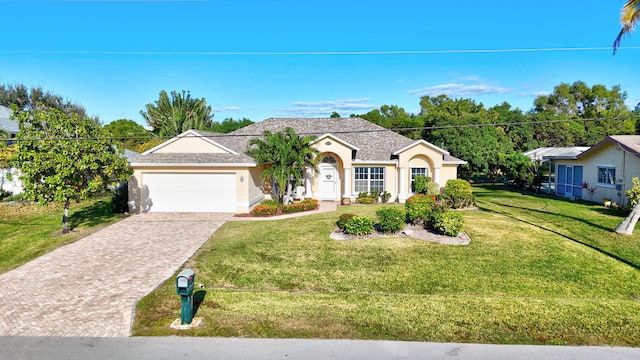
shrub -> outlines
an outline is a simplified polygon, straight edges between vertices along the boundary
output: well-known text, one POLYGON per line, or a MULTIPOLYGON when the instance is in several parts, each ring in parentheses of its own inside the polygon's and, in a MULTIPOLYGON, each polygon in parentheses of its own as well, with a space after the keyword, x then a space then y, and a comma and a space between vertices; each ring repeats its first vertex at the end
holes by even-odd
POLYGON ((427 184, 431 182, 431 178, 430 177, 419 175, 421 176, 416 176, 414 180, 414 192, 417 194, 426 194, 428 189, 427 184))
POLYGON ((637 177, 633 177, 632 180, 633 185, 632 189, 626 191, 626 194, 629 199, 629 207, 632 208, 637 204, 640 199, 640 181, 637 177))
POLYGON ((359 197, 356 199, 356 203, 363 204, 372 204, 376 202, 377 201, 373 198, 369 197, 359 197))
POLYGON ((304 201, 289 204, 282 207, 283 213, 292 213, 296 212, 307 211, 316 209, 318 205, 318 201, 314 199, 305 199, 304 201))
POLYGON ((355 214, 347 213, 340 215, 338 220, 336 223, 336 224, 340 230, 344 231, 346 222, 352 218, 356 216, 355 214))
POLYGON ((11 196, 13 195, 12 192, 4 190, 5 189, 0 188, 0 201, 10 201, 11 196))
POLYGON ((129 211, 128 200, 128 181, 120 184, 113 189, 111 203, 111 208, 113 213, 126 213, 129 211))
POLYGON ((404 227, 405 223, 405 212, 401 209, 394 207, 382 207, 376 211, 381 231, 388 233, 394 233, 400 231, 404 227))
POLYGON ((435 195, 439 195, 440 193, 440 187, 438 183, 433 182, 429 182, 428 184, 427 182, 427 194, 435 195))
POLYGON ((455 209, 462 208, 470 206, 474 203, 474 198, 472 192, 471 184, 465 180, 459 179, 453 179, 448 181, 444 189, 443 198, 447 203, 450 207, 455 209))
POLYGON ((390 192, 384 191, 380 193, 380 197, 383 203, 387 203, 391 196, 390 192))
POLYGON ((274 215, 277 213, 278 207, 277 205, 265 204, 261 204, 263 203, 257 205, 253 208, 251 212, 253 215, 260 216, 274 215))
POLYGON ((425 225, 428 221, 432 208, 437 205, 437 201, 435 195, 417 194, 407 199, 405 203, 406 217, 407 222, 416 225, 425 225))
POLYGON ((278 200, 274 199, 265 199, 260 202, 260 204, 265 205, 271 205, 276 206, 276 207, 280 205, 278 200))
POLYGON ((449 211, 445 211, 443 212, 434 212, 432 218, 433 226, 432 224, 433 229, 445 235, 450 236, 457 236, 464 226, 465 222, 463 217, 461 213, 457 212, 449 211))
POLYGON ((369 218, 364 216, 357 216, 357 215, 349 219, 345 224, 345 229, 343 230, 345 234, 360 235, 366 235, 374 233, 375 230, 373 221, 369 218))

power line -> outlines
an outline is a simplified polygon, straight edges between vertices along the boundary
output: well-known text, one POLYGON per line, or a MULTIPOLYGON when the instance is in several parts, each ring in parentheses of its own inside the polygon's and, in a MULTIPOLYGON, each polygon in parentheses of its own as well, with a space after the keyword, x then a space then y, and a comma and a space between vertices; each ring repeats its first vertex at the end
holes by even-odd
MULTIPOLYGON (((605 47, 566 47, 532 48, 490 49, 473 49, 407 50, 369 51, 120 51, 98 50, 0 50, 0 53, 9 54, 32 54, 55 55, 161 55, 194 56, 300 56, 304 55, 313 56, 363 55, 418 55, 441 54, 506 53, 556 52, 593 51, 611 51, 611 46, 605 47)), ((640 46, 630 46, 619 49, 630 50, 635 50, 640 49, 640 46)))
MULTIPOLYGON (((630 115, 626 116, 588 118, 568 119, 544 120, 505 123, 491 123, 471 124, 449 125, 432 126, 401 128, 386 128, 366 130, 359 130, 358 133, 371 133, 389 131, 399 132, 404 131, 427 130, 435 130, 461 128, 494 127, 508 127, 530 125, 572 122, 613 121, 623 121, 631 119, 639 119, 640 115, 630 115)), ((25 138, 21 139, 13 138, 8 138, 0 139, 1 142, 36 141, 65 141, 108 140, 122 141, 127 140, 164 140, 173 138, 176 136, 132 136, 130 137, 75 137, 53 138, 25 138)), ((233 134, 216 133, 198 135, 194 134, 186 135, 182 138, 204 138, 213 139, 222 137, 231 138, 247 138, 262 137, 263 133, 233 134)), ((302 132, 296 134, 302 136, 319 134, 317 132, 302 132)), ((352 131, 331 131, 332 134, 354 133, 352 131)))

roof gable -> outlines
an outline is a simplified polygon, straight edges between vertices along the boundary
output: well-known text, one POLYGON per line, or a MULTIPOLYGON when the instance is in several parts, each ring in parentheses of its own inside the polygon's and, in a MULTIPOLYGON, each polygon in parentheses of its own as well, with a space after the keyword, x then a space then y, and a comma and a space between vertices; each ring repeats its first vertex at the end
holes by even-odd
POLYGON ((145 155, 156 153, 224 153, 238 155, 238 152, 215 141, 214 138, 217 133, 213 133, 195 130, 188 130, 143 153, 145 155))
POLYGON ((426 141, 427 140, 420 139, 398 150, 393 153, 394 155, 398 155, 407 150, 419 145, 423 145, 435 151, 444 155, 449 155, 449 152, 439 147, 438 147, 431 143, 426 141))
POLYGON ((360 150, 359 148, 343 140, 338 137, 331 134, 325 134, 321 136, 320 136, 313 142, 310 144, 313 145, 319 143, 324 140, 329 139, 331 139, 353 150, 360 150))
POLYGON ((576 158, 579 159, 590 155, 599 151, 605 147, 609 145, 616 146, 630 154, 640 158, 640 135, 614 135, 612 136, 608 136, 603 140, 577 156, 576 158))

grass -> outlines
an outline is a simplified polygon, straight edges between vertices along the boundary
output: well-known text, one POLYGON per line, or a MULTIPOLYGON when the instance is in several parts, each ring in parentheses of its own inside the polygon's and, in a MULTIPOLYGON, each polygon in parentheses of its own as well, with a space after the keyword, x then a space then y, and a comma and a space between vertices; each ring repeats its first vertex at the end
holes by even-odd
POLYGON ((97 229, 121 219, 122 215, 111 214, 111 197, 102 197, 88 200, 78 204, 72 203, 70 207, 70 216, 69 220, 72 231, 65 235, 60 235, 61 229, 63 204, 52 204, 45 206, 34 204, 18 204, 0 203, 0 273, 8 271, 61 246, 75 241, 97 229))
POLYGON ((522 194, 489 187, 475 187, 479 210, 463 212, 467 222, 465 230, 472 238, 471 245, 460 247, 442 245, 400 237, 347 241, 330 240, 329 236, 340 213, 351 212, 374 218, 377 206, 352 205, 340 207, 338 212, 267 222, 231 222, 224 225, 187 265, 196 270, 196 282, 207 284, 198 296, 205 297, 196 314, 205 324, 196 329, 180 332, 170 329, 169 324, 179 316, 179 298, 175 293, 175 280, 171 278, 138 304, 134 329, 135 335, 170 335, 324 338, 388 339, 392 340, 540 344, 618 345, 640 346, 640 301, 638 235, 624 236, 611 232, 625 214, 596 205, 522 194))

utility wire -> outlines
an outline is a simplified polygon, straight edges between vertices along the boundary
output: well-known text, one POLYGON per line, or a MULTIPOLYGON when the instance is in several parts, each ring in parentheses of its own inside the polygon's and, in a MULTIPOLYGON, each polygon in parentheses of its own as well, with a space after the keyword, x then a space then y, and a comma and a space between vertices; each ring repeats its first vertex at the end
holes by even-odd
MULTIPOLYGON (((450 125, 432 126, 401 128, 386 128, 366 130, 359 130, 358 133, 372 133, 388 131, 400 132, 403 131, 428 130, 435 130, 459 128, 473 128, 493 126, 494 127, 507 127, 555 123, 576 122, 607 121, 622 121, 640 118, 640 114, 627 116, 568 119, 545 120, 505 123, 490 123, 472 124, 450 125)), ((116 140, 120 141, 129 140, 137 140, 170 139, 176 136, 132 136, 130 137, 75 137, 53 138, 25 138, 21 139, 13 138, 5 138, 0 140, 4 142, 10 141, 14 142, 23 141, 67 141, 90 140, 116 140)), ((183 136, 183 138, 206 138, 210 139, 221 138, 243 138, 262 137, 263 133, 231 134, 216 133, 214 134, 191 134, 183 136)), ((318 134, 320 132, 302 132, 296 134, 303 136, 318 134)), ((332 134, 353 133, 354 131, 331 131, 332 134)))

